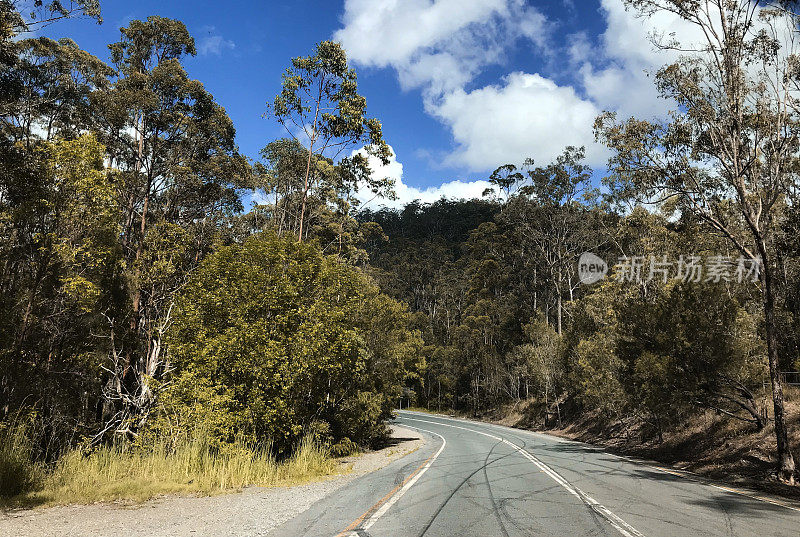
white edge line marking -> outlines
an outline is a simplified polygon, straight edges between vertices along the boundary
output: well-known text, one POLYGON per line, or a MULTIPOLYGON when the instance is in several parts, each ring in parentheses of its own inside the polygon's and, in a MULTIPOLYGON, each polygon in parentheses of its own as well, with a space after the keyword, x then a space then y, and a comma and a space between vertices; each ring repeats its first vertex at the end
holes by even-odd
MULTIPOLYGON (((520 433, 561 443, 566 443, 580 445, 590 450, 594 450, 619 459, 634 465, 649 468, 656 471, 677 477, 702 485, 708 486, 728 493, 745 497, 757 501, 785 508, 800 513, 800 508, 765 496, 756 495, 748 491, 734 489, 705 480, 702 476, 697 476, 685 473, 678 470, 674 471, 623 455, 611 453, 600 447, 574 440, 566 439, 541 432, 514 428, 496 424, 464 419, 456 419, 445 416, 435 415, 437 419, 465 423, 473 423, 477 425, 498 429, 502 431, 508 430, 511 434, 520 433)), ((402 410, 413 415, 424 416, 428 414, 413 411, 402 410)))
POLYGON ((620 533, 626 537, 644 537, 644 535, 622 519, 581 490, 567 482, 564 478, 536 457, 521 447, 503 438, 484 432, 459 426, 414 418, 404 417, 408 420, 415 421, 460 429, 483 435, 502 442, 512 447, 536 466, 557 483, 604 518, 620 533))
MULTIPOLYGON (((397 502, 420 478, 431 466, 444 449, 447 443, 445 438, 437 433, 416 427, 411 428, 437 436, 442 440, 442 444, 438 450, 422 469, 409 481, 388 500, 374 513, 359 526, 358 530, 367 530, 380 518, 387 512, 389 508, 397 502)), ((359 535, 355 530, 349 534, 353 536, 359 535)))

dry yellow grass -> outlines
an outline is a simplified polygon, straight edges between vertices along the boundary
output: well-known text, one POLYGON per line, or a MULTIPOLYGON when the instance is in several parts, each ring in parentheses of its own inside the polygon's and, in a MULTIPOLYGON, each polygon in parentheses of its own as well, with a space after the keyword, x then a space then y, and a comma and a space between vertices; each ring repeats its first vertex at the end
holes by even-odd
MULTIPOLYGON (((271 486, 301 483, 337 473, 341 467, 329 455, 328 451, 309 441, 304 441, 288 460, 277 461, 267 449, 251 449, 244 445, 235 446, 221 452, 210 447, 206 439, 201 435, 172 447, 165 441, 144 449, 127 446, 102 447, 87 455, 78 449, 69 452, 48 470, 28 462, 23 474, 32 476, 24 491, 4 501, 8 505, 50 505, 120 500, 139 502, 159 495, 176 493, 213 494, 252 485, 271 486)), ((5 457, 17 469, 22 459, 19 450, 11 454, 7 453, 5 457)), ((0 459, 0 470, 5 462, 0 459)))

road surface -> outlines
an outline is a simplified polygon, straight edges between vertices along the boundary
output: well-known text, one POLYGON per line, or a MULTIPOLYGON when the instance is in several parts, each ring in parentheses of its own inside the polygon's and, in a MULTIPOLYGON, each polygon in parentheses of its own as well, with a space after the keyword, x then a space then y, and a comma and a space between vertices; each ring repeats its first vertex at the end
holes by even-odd
POLYGON ((275 536, 376 537, 464 537, 554 536, 665 537, 690 536, 800 536, 800 509, 764 501, 684 478, 578 443, 527 431, 421 413, 400 411, 397 423, 417 430, 428 439, 424 447, 378 471, 361 477, 270 533, 275 536))

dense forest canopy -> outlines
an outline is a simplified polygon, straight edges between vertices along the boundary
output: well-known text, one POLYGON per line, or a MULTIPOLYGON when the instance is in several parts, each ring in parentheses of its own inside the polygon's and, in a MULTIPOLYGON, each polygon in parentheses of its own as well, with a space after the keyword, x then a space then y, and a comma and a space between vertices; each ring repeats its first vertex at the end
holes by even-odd
MULTIPOLYGON (((780 477, 791 482, 795 469, 787 432, 782 372, 800 369, 800 211, 797 200, 800 165, 799 62, 782 33, 798 27, 794 13, 743 2, 714 2, 725 31, 709 33, 701 51, 684 54, 654 75, 658 90, 679 106, 665 122, 601 115, 595 133, 613 155, 601 185, 580 147, 568 147, 552 162, 498 163, 482 199, 410 203, 400 210, 359 208, 358 189, 392 198, 393 181, 371 173, 368 156, 385 163, 391 154, 377 119, 371 117, 341 44, 317 43, 308 56, 293 59, 266 114, 289 126, 287 137, 267 141, 256 163, 239 153, 232 119, 201 82, 190 78, 183 64, 197 49, 183 22, 154 16, 126 24, 105 60, 91 55, 66 38, 27 37, 30 28, 72 15, 100 19, 97 2, 0 2, 0 423, 27 423, 33 459, 50 463, 78 444, 88 450, 119 441, 144 446, 149 437, 183 435, 202 427, 221 451, 245 437, 287 455, 309 434, 330 446, 377 444, 398 398, 420 406, 477 413, 511 402, 535 400, 539 426, 548 427, 581 413, 601 422, 642 425, 642 435, 656 439, 691 415, 709 408, 758 429, 774 427, 780 477), (594 285, 582 284, 578 258, 591 251, 613 269, 594 285), (715 272, 682 274, 687 257, 716 265, 715 272), (636 258, 638 278, 620 278, 622 266, 636 258), (735 277, 746 262, 750 278, 735 277), (254 192, 261 203, 244 207, 254 192)), ((683 0, 630 0, 627 5, 646 14, 666 9, 707 30, 719 25, 683 0)), ((666 41, 661 46, 682 50, 680 42, 666 41)))

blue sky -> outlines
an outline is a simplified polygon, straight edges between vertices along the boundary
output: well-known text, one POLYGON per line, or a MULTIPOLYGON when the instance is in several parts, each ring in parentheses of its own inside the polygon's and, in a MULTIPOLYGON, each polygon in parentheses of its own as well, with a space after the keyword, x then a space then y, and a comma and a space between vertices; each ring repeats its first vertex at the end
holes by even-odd
POLYGON ((483 190, 484 180, 495 166, 529 157, 544 165, 566 145, 587 145, 588 163, 601 168, 607 154, 592 142, 591 121, 603 109, 617 110, 624 115, 648 115, 664 113, 667 104, 657 99, 645 71, 662 64, 645 37, 650 29, 674 29, 675 20, 640 21, 623 9, 621 0, 360 0, 306 2, 238 0, 185 2, 142 0, 137 3, 105 0, 102 4, 104 22, 101 26, 86 20, 72 20, 48 27, 43 33, 53 37, 68 36, 102 59, 108 59, 107 44, 118 40, 120 27, 135 19, 158 15, 183 20, 196 40, 199 54, 185 62, 189 75, 202 81, 229 113, 237 128, 237 141, 243 153, 255 159, 261 146, 284 134, 276 123, 262 117, 267 103, 279 90, 281 74, 293 56, 309 54, 315 42, 332 38, 342 42, 359 74, 360 91, 367 97, 369 113, 383 122, 385 138, 397 155, 389 167, 376 169, 376 173, 396 177, 402 203, 417 197, 430 202, 442 195, 468 198, 483 190))

